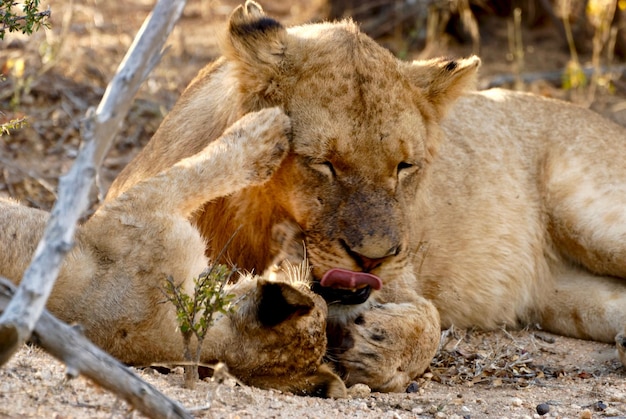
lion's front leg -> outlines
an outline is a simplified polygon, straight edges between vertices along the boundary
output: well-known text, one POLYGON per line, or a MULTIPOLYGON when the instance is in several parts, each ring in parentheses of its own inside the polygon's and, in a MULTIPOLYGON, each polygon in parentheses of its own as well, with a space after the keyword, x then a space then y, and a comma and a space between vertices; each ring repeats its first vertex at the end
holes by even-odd
POLYGON ((412 379, 422 374, 429 365, 438 347, 440 336, 440 326, 439 315, 433 304, 425 299, 421 298, 411 303, 397 303, 377 304, 361 312, 358 316, 344 324, 331 324, 328 328, 328 338, 329 342, 328 357, 334 364, 348 386, 360 383, 367 384, 373 391, 392 392, 404 391, 412 379))

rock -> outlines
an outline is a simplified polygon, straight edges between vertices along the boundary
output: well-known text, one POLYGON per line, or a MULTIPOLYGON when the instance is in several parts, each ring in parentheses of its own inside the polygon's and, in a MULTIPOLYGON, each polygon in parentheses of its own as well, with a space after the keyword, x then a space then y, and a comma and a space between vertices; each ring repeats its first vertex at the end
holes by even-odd
POLYGON ((523 402, 522 399, 515 397, 511 399, 511 404, 516 407, 518 407, 522 406, 523 402))
POLYGON ((604 411, 606 410, 608 406, 602 401, 597 401, 597 402, 593 404, 593 406, 594 410, 599 411, 604 411))
POLYGON ((537 404, 536 409, 537 413, 542 416, 547 414, 550 410, 550 406, 546 403, 542 403, 538 405, 537 404))
POLYGON ((412 381, 407 387, 406 389, 406 393, 415 393, 419 392, 419 386, 417 382, 416 381, 412 381))

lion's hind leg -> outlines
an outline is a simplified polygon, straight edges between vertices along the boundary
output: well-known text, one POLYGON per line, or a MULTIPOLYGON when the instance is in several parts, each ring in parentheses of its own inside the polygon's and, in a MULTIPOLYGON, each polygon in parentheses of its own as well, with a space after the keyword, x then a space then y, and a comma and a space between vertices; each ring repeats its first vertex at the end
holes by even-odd
POLYGON ((580 268, 570 267, 558 275, 553 289, 545 293, 543 303, 539 313, 539 323, 545 330, 562 335, 611 343, 615 342, 619 360, 626 368, 626 283, 625 279, 606 276, 599 276, 585 271, 580 268))
POLYGON ((616 335, 621 332, 626 322, 626 281, 618 278, 595 275, 576 267, 563 268, 556 276, 553 288, 545 292, 540 305, 539 320, 540 325, 546 330, 563 335, 579 338, 600 341, 609 343, 614 341, 616 335))
MULTIPOLYGON (((541 186, 548 219, 548 228, 556 248, 567 264, 581 266, 582 273, 562 276, 555 286, 569 290, 565 295, 571 295, 570 312, 575 315, 574 307, 581 314, 578 322, 588 336, 596 340, 613 341, 618 332, 626 336, 626 163, 626 130, 607 121, 596 121, 589 119, 584 126, 580 126, 575 136, 554 145, 544 161, 541 186), (588 330, 598 328, 603 318, 611 322, 612 337, 602 333, 602 338, 597 338, 588 330)), ((624 338, 618 339, 618 347, 624 364, 624 338)))
POLYGON ((595 274, 614 276, 626 279, 626 163, 626 132, 623 128, 604 120, 596 121, 590 119, 587 125, 579 129, 576 136, 552 145, 543 162, 540 187, 548 217, 550 234, 560 253, 576 263, 582 265, 595 274))
POLYGON ((543 329, 561 335, 610 343, 615 342, 618 356, 623 365, 626 366, 626 332, 623 327, 626 323, 626 281, 620 278, 592 274, 581 268, 571 266, 564 269, 556 275, 553 288, 545 291, 541 297, 541 301, 538 305, 538 322, 543 329))

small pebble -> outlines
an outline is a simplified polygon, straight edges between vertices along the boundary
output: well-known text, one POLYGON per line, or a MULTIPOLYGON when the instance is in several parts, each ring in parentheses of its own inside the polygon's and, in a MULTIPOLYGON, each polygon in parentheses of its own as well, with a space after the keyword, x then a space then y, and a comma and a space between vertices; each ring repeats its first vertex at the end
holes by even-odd
POLYGON ((586 409, 582 411, 580 415, 580 419, 592 419, 593 417, 592 412, 588 409, 586 409))
POLYGON ((593 404, 593 406, 594 410, 598 411, 602 411, 606 410, 608 406, 602 401, 599 401, 593 404))
POLYGON ((519 398, 515 397, 511 399, 511 404, 514 406, 518 407, 522 406, 523 400, 519 398))
POLYGON ((536 409, 537 413, 542 416, 547 414, 550 410, 550 406, 549 405, 545 403, 542 403, 538 405, 537 404, 536 409))
POLYGON ((406 393, 417 393, 419 390, 419 386, 417 382, 416 381, 412 381, 408 386, 406 389, 406 393))

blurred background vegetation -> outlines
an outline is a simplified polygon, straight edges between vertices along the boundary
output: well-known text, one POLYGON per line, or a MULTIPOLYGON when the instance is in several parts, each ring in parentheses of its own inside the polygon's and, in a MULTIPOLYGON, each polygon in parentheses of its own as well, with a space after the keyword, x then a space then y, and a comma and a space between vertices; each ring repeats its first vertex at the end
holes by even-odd
MULTIPOLYGON (((543 95, 572 101, 595 110, 626 127, 626 0, 258 0, 268 13, 288 25, 350 17, 359 23, 362 29, 402 59, 412 59, 479 54, 484 62, 480 72, 480 88, 495 86, 531 91, 543 95)), ((55 198, 57 178, 73 162, 80 139, 80 122, 88 107, 97 105, 105 88, 143 21, 154 5, 154 0, 39 0, 36 12, 50 11, 45 27, 31 35, 7 31, 0 41, 0 124, 19 120, 9 134, 0 135, 0 194, 13 196, 32 206, 49 209, 55 198)), ((242 0, 188 0, 184 15, 168 41, 168 51, 144 85, 100 174, 104 189, 121 169, 149 139, 184 88, 201 67, 219 55, 217 44, 229 14, 242 0)), ((13 16, 20 14, 15 1, 0 0, 0 19, 5 18, 10 4, 13 16)))

